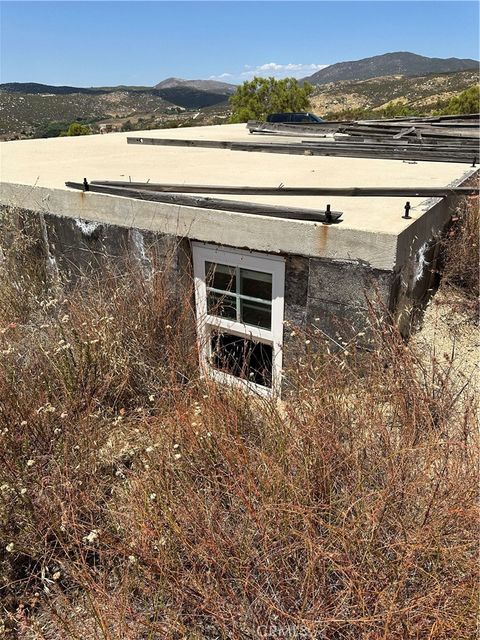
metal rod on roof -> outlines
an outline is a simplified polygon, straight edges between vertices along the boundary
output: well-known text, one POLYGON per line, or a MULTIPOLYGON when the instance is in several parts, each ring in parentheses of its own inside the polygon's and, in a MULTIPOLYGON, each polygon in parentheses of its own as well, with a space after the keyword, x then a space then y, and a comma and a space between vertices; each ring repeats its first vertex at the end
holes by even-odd
POLYGON ((433 197, 466 196, 474 195, 479 193, 479 187, 284 187, 245 186, 223 185, 210 185, 140 182, 111 181, 106 180, 91 181, 91 185, 99 185, 115 187, 125 187, 161 193, 229 194, 233 195, 286 196, 325 196, 329 195, 343 197, 433 197))
MULTIPOLYGON (((227 200, 174 193, 163 193, 135 188, 94 183, 90 183, 89 191, 105 194, 125 197, 148 201, 159 202, 176 205, 230 212, 235 212, 279 218, 326 223, 338 223, 342 215, 341 211, 330 211, 330 215, 327 219, 326 211, 320 210, 269 205, 233 200, 227 200)), ((66 186, 74 189, 83 190, 83 183, 75 182, 65 182, 66 186)), ((127 183, 130 185, 135 183, 127 183)))

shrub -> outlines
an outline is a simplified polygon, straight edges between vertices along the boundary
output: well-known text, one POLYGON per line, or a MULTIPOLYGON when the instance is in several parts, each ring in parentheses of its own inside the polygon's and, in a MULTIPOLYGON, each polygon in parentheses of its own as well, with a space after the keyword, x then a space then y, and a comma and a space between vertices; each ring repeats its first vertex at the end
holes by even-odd
POLYGON ((9 260, 4 260, 0 275, 0 496, 1 601, 7 628, 39 638, 225 638, 403 638, 465 639, 474 637, 478 540, 476 512, 478 450, 474 398, 466 391, 459 393, 450 374, 452 362, 447 355, 423 376, 424 363, 384 321, 373 326, 380 348, 366 357, 353 349, 330 355, 315 332, 304 335, 305 353, 287 375, 291 392, 282 404, 219 387, 197 375, 195 343, 188 331, 191 309, 186 298, 181 316, 160 270, 146 283, 133 265, 78 282, 73 289, 35 288, 32 305, 20 316, 2 301, 2 288, 10 286, 9 260))
POLYGON ((91 130, 89 126, 81 124, 77 122, 72 122, 67 130, 60 133, 60 136, 80 136, 87 135, 91 134, 91 130))
POLYGON ((480 253, 479 238, 479 199, 477 195, 467 199, 459 206, 453 219, 453 223, 442 243, 443 259, 444 263, 443 276, 445 282, 451 287, 461 290, 463 297, 472 309, 476 310, 480 293, 479 278, 479 257, 480 253))
POLYGON ((270 113, 281 112, 304 112, 310 107, 309 97, 313 91, 313 87, 307 82, 300 85, 295 78, 285 78, 277 81, 274 77, 266 78, 254 77, 251 81, 247 81, 240 85, 229 100, 232 110, 232 115, 230 119, 231 123, 245 122, 251 119, 262 120, 270 113))
POLYGON ((480 112, 480 85, 477 84, 472 86, 450 99, 448 105, 440 112, 445 115, 474 114, 480 112))

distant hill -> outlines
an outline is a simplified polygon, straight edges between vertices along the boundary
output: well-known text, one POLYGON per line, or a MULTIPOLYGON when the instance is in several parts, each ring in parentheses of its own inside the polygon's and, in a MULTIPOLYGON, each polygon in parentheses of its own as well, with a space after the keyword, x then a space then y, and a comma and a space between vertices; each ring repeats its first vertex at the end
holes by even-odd
POLYGON ((87 88, 67 86, 59 86, 36 83, 20 83, 15 82, 9 83, 0 84, 0 92, 5 93, 43 94, 60 95, 67 95, 77 93, 93 95, 97 95, 115 90, 112 88, 87 88))
POLYGON ((206 91, 218 94, 223 94, 230 95, 237 89, 236 85, 212 80, 187 80, 174 77, 166 79, 155 85, 155 89, 167 89, 181 87, 188 87, 202 91, 206 91))
MULTIPOLYGON (((225 122, 229 114, 228 98, 236 89, 236 85, 210 80, 188 80, 170 77, 152 87, 122 85, 118 86, 92 87, 58 86, 36 83, 0 83, 0 138, 7 139, 52 135, 51 128, 64 130, 73 120, 90 124, 95 132, 101 123, 107 123, 112 129, 138 130, 168 126, 184 126, 225 122)), ((379 109, 393 101, 400 101, 424 112, 438 108, 438 103, 444 102, 478 81, 478 63, 474 60, 429 58, 401 51, 350 62, 337 63, 319 71, 308 78, 316 87, 311 101, 313 110, 320 115, 333 115, 357 109, 379 109)))
POLYGON ((478 69, 458 72, 410 77, 402 76, 387 76, 358 81, 340 81, 317 85, 311 98, 312 110, 320 116, 339 114, 348 110, 363 109, 378 109, 383 108, 393 102, 400 102, 420 112, 426 112, 437 109, 440 105, 448 102, 452 97, 479 82, 479 74, 478 69))
POLYGON ((126 121, 144 128, 160 125, 180 113, 211 109, 215 112, 203 113, 198 122, 222 116, 228 109, 228 98, 231 93, 231 85, 201 80, 175 82, 170 79, 156 87, 125 86, 107 87, 88 87, 58 86, 35 83, 10 83, 0 84, 0 137, 9 139, 34 135, 43 135, 48 128, 49 123, 62 123, 66 125, 73 121, 96 123, 107 121, 117 129, 126 121))
POLYGON ((210 80, 186 80, 174 77, 170 77, 155 85, 154 89, 166 100, 174 104, 187 108, 202 108, 216 105, 226 103, 229 97, 235 90, 237 86, 226 83, 210 80))
POLYGON ((448 58, 444 59, 427 57, 408 52, 394 52, 353 61, 342 62, 331 65, 303 79, 315 85, 320 85, 333 82, 344 81, 355 81, 386 76, 417 76, 421 75, 446 73, 467 70, 478 69, 479 65, 478 61, 471 59, 448 58))
POLYGON ((0 135, 27 130, 36 125, 49 121, 96 120, 111 116, 122 117, 143 113, 161 112, 174 108, 192 110, 226 104, 229 96, 232 92, 231 85, 210 80, 179 80, 171 78, 155 87, 118 86, 114 87, 85 87, 59 86, 29 82, 11 82, 0 85, 0 135))

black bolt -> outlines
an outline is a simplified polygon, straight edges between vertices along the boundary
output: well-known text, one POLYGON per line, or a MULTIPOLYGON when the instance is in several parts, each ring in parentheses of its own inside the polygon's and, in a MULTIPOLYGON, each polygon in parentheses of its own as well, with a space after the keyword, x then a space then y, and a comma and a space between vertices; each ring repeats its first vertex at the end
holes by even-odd
POLYGON ((325 213, 327 222, 331 223, 333 219, 332 216, 331 210, 331 206, 332 205, 328 204, 326 206, 326 211, 325 213))
POLYGON ((84 178, 83 181, 83 191, 89 191, 89 186, 88 182, 86 178, 84 178))
POLYGON ((411 219, 411 217, 409 214, 409 213, 411 206, 409 201, 407 201, 404 208, 405 210, 405 212, 402 218, 407 219, 411 219))

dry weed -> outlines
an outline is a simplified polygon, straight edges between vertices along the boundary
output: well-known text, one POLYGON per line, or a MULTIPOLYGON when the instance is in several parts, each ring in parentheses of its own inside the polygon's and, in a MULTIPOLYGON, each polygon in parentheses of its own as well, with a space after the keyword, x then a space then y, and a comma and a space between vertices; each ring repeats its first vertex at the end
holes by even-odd
MULTIPOLYGON (((181 314, 163 273, 147 285, 133 267, 120 275, 114 271, 78 283, 74 289, 55 297, 35 292, 36 303, 18 315, 15 307, 0 304, 0 546, 1 596, 5 635, 34 639, 256 639, 260 638, 391 639, 421 638, 470 640, 474 637, 477 584, 477 492, 478 442, 472 393, 455 387, 448 356, 426 368, 393 328, 382 323, 373 327, 379 348, 367 358, 354 350, 328 355, 315 332, 305 336, 306 354, 288 374, 291 392, 283 405, 220 387, 197 376, 195 343, 189 333, 191 309, 186 295, 181 314)), ((0 280, 0 301, 10 275, 5 267, 0 280)))

